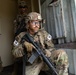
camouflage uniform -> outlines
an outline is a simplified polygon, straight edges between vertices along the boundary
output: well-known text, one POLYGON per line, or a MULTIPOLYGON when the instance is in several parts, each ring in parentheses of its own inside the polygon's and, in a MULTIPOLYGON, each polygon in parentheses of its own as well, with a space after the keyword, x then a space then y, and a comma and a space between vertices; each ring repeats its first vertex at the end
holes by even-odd
POLYGON ((16 32, 21 29, 21 30, 18 34, 21 32, 25 31, 26 30, 25 23, 24 23, 26 15, 24 13, 23 15, 19 14, 19 16, 18 14, 16 20, 14 20, 15 29, 14 30, 14 31, 17 36, 16 32), (22 25, 22 26, 21 27, 21 25, 22 25))
MULTIPOLYGON (((26 12, 21 14, 20 11, 19 13, 14 21, 14 25, 15 25, 14 29, 15 35, 17 35, 21 32, 25 31, 26 29, 25 25, 26 27, 25 23, 25 19, 27 15, 27 13, 26 12)), ((22 8, 28 8, 25 2, 24 1, 20 1, 19 4, 19 9, 22 8)))
MULTIPOLYGON (((68 59, 67 55, 65 51, 61 49, 57 50, 54 48, 54 44, 52 43, 52 39, 51 35, 44 30, 45 29, 40 29, 36 34, 32 36, 31 34, 32 38, 33 36, 34 41, 39 43, 40 45, 40 49, 41 47, 43 51, 45 54, 46 50, 50 51, 51 55, 50 58, 55 65, 57 71, 59 75, 68 75, 68 68, 69 62, 68 64, 68 59)), ((29 64, 29 62, 26 66, 26 75, 38 75, 39 74, 41 70, 45 70, 43 71, 48 70, 48 68, 44 62, 43 61, 41 57, 40 57, 36 59, 33 64, 29 64)), ((23 32, 19 34, 16 38, 14 42, 14 47, 12 51, 12 53, 16 58, 24 56, 23 55, 23 51, 25 43, 22 44, 21 42, 21 38, 27 33, 25 32, 23 32)), ((27 51, 27 57, 29 58, 31 56, 31 52, 27 51)))

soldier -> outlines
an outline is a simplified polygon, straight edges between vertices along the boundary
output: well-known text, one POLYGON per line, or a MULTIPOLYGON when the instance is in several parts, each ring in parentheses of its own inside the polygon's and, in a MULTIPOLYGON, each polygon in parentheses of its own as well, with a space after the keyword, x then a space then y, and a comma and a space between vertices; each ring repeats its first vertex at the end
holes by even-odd
MULTIPOLYGON (((19 11, 17 16, 15 20, 14 21, 14 26, 15 24, 14 30, 15 36, 14 36, 15 38, 18 34, 22 32, 27 31, 26 29, 25 18, 27 15, 28 11, 28 7, 25 1, 22 0, 18 2, 18 11, 19 11)), ((17 75, 22 75, 22 69, 21 69, 23 64, 22 63, 21 59, 19 59, 16 61, 15 62, 16 67, 17 75), (21 66, 21 64, 22 64, 22 65, 21 66)))
MULTIPOLYGON (((27 32, 23 32, 18 35, 15 39, 14 43, 14 47, 12 51, 12 53, 16 59, 17 58, 22 57, 24 53, 23 50, 26 50, 27 52, 27 59, 31 56, 32 52, 35 48, 32 44, 26 41, 22 42, 21 43, 21 38, 27 33, 31 34, 30 35, 34 40, 34 41, 39 43, 40 44, 40 48, 42 49, 45 54, 45 56, 50 58, 55 65, 56 69, 58 73, 58 75, 68 75, 68 59, 67 55, 65 51, 61 49, 57 50, 54 48, 54 44, 52 42, 52 38, 50 34, 45 31, 45 30, 40 28, 40 25, 42 21, 41 15, 40 14, 35 12, 32 12, 28 14, 27 17, 26 23, 27 25, 27 32), (24 49, 25 48, 27 49, 24 49)), ((47 66, 46 66, 41 57, 40 57, 36 59, 33 64, 29 64, 27 61, 28 64, 26 64, 26 75, 39 75, 39 74, 41 70, 45 71, 48 70, 47 66)))
POLYGON ((19 12, 15 20, 14 19, 15 30, 14 28, 15 36, 16 36, 21 32, 22 32, 26 30, 25 23, 25 18, 27 14, 28 10, 28 6, 26 5, 25 1, 20 1, 19 4, 18 9, 19 7, 19 12))

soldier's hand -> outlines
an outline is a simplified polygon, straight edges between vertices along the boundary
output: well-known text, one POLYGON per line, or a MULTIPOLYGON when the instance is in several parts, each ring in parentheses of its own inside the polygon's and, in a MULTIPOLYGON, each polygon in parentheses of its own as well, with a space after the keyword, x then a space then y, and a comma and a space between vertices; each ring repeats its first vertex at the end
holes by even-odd
POLYGON ((32 44, 26 41, 25 40, 24 45, 26 48, 28 52, 32 52, 32 49, 35 48, 32 44))
POLYGON ((12 52, 15 58, 22 57, 24 53, 23 54, 23 50, 22 45, 17 46, 19 47, 14 47, 13 51, 12 52))
POLYGON ((51 56, 51 52, 49 50, 45 50, 45 55, 46 57, 50 57, 51 56))

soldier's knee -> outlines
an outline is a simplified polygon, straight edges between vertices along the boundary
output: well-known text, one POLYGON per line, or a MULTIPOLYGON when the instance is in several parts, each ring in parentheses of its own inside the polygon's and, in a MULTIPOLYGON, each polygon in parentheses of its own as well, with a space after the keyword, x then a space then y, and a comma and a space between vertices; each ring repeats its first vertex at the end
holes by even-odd
POLYGON ((52 51, 52 56, 51 57, 53 61, 53 63, 54 61, 56 65, 59 66, 68 66, 69 65, 68 61, 68 57, 66 52, 62 49, 58 49, 60 50, 57 50, 53 52, 52 51))
POLYGON ((68 56, 66 52, 62 49, 60 49, 53 52, 54 57, 53 55, 53 60, 55 64, 55 66, 59 75, 68 75, 68 66, 69 68, 68 56))

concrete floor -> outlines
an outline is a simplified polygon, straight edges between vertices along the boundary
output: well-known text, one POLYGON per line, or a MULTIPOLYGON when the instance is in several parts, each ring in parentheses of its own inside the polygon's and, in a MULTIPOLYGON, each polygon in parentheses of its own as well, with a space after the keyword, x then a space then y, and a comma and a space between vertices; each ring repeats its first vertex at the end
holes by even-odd
MULTIPOLYGON (((0 72, 0 75, 13 75, 13 73, 14 67, 12 66, 7 67, 3 68, 2 72, 0 72)), ((48 75, 46 74, 43 72, 42 72, 38 75, 48 75)))
MULTIPOLYGON (((4 71, 0 72, 0 75, 12 75, 13 70, 14 66, 12 66, 14 65, 3 68, 3 70, 4 71)), ((52 75, 47 72, 42 72, 44 71, 40 72, 40 74, 38 75, 52 75)), ((73 74, 68 74, 71 75, 75 75, 73 74)))
POLYGON ((10 67, 4 67, 2 71, 1 73, 0 71, 0 75, 11 75, 11 74, 13 70, 13 66, 8 66, 10 67))

